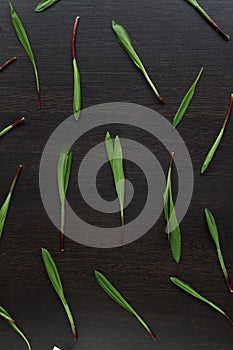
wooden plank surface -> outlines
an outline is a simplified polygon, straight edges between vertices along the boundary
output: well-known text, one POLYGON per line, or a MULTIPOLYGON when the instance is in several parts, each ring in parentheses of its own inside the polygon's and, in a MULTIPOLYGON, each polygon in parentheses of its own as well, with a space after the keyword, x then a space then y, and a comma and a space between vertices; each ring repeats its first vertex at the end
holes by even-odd
MULTIPOLYGON (((151 350, 156 348, 162 350, 230 350, 232 346, 232 327, 217 313, 174 287, 167 277, 174 275, 186 281, 233 316, 232 297, 227 291, 217 259, 214 247, 205 224, 203 211, 206 206, 214 213, 221 232, 221 244, 230 274, 233 280, 233 265, 232 214, 233 202, 232 179, 233 175, 232 138, 233 119, 230 119, 222 144, 209 171, 202 178, 199 174, 202 162, 223 121, 233 89, 233 41, 226 42, 183 0, 89 1, 62 0, 46 12, 38 14, 33 11, 37 1, 25 0, 14 0, 13 4, 28 32, 38 64, 41 84, 42 110, 37 112, 35 83, 32 67, 17 39, 11 24, 8 1, 2 1, 0 7, 0 60, 3 64, 10 57, 17 56, 17 61, 0 74, 0 128, 25 115, 25 123, 1 139, 0 196, 2 202, 19 163, 25 166, 15 191, 0 247, 0 302, 13 316, 30 340, 33 350, 49 350, 55 344, 63 349, 151 350), (205 68, 194 99, 179 130, 190 152, 194 167, 195 187, 191 204, 182 224, 183 248, 182 263, 178 266, 173 262, 166 234, 163 216, 147 234, 137 241, 120 249, 98 249, 87 247, 66 239, 66 253, 59 253, 59 232, 50 221, 42 205, 39 189, 39 165, 42 152, 48 137, 63 120, 72 114, 72 69, 70 41, 74 19, 78 14, 81 18, 76 43, 76 49, 82 82, 83 108, 102 103, 119 101, 135 103, 154 109, 171 121, 182 98, 202 66, 205 68), (52 253, 61 274, 66 294, 78 325, 79 342, 74 345, 67 320, 61 305, 47 278, 41 259, 40 247, 45 247, 52 253), (112 18, 126 27, 138 52, 153 80, 157 82, 166 104, 161 106, 144 80, 117 42, 111 27, 112 18), (145 331, 132 316, 113 303, 97 285, 93 273, 95 269, 100 270, 113 282, 144 318, 157 335, 157 344, 153 343, 145 331)), ((118 215, 101 216, 83 203, 78 191, 76 171, 82 158, 94 142, 101 142, 105 129, 100 127, 79 142, 74 151, 75 159, 69 197, 76 211, 89 222, 105 221, 107 227, 118 223, 118 215)), ((146 181, 141 170, 129 162, 125 162, 126 177, 138 186, 135 201, 126 211, 127 221, 132 220, 144 205, 146 189, 146 181)), ((231 0, 217 1, 200 1, 205 8, 228 33, 233 35, 232 4, 231 0)), ((0 350, 25 350, 25 343, 0 319, 0 350)), ((111 125, 111 132, 120 131, 120 137, 129 137, 142 142, 154 152, 154 140, 151 134, 135 129, 111 125)), ((104 196, 115 197, 112 178, 102 169, 98 177, 98 190, 104 196)), ((156 155, 166 172, 169 155, 162 146, 156 148, 156 155)))

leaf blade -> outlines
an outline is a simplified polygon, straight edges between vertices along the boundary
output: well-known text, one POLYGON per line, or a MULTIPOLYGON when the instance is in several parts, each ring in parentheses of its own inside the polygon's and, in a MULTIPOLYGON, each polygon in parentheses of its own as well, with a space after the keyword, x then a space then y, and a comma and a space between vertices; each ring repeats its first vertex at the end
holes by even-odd
POLYGON ((34 55, 32 50, 31 45, 24 27, 22 22, 18 15, 17 14, 12 4, 10 2, 10 10, 12 23, 15 30, 17 36, 21 44, 29 58, 33 66, 35 77, 37 90, 38 100, 38 109, 40 109, 40 86, 38 72, 36 63, 34 55))
POLYGON ((137 318, 137 319, 141 324, 148 332, 154 341, 156 340, 156 339, 153 333, 145 322, 138 314, 133 308, 119 292, 111 283, 105 276, 98 271, 94 272, 98 283, 108 296, 111 298, 123 308, 137 318))
POLYGON ((43 0, 41 1, 37 4, 37 5, 35 9, 36 13, 37 11, 38 13, 43 11, 47 9, 57 3, 60 0, 43 0))
POLYGON ((65 297, 62 284, 59 273, 57 269, 56 265, 49 251, 44 248, 42 248, 42 259, 44 263, 45 268, 49 278, 56 292, 62 303, 67 316, 69 320, 74 340, 77 340, 77 334, 75 325, 72 313, 65 297))
POLYGON ((204 68, 202 67, 199 73, 194 82, 186 94, 181 103, 174 117, 173 122, 173 126, 175 129, 182 120, 192 100, 198 83, 200 79, 204 68))
POLYGON ((31 346, 29 341, 22 331, 19 328, 15 323, 16 322, 13 322, 6 318, 7 317, 11 319, 12 319, 11 315, 1 306, 0 307, 0 313, 6 316, 4 317, 7 322, 16 332, 17 333, 20 335, 27 345, 28 349, 31 350, 31 346))

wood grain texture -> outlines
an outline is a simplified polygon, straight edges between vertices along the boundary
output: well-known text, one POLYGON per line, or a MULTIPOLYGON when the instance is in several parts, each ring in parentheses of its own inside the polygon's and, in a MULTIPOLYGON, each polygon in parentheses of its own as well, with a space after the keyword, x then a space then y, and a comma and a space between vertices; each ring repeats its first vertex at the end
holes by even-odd
MULTIPOLYGON (((24 167, 15 191, 0 247, 0 302, 13 316, 30 340, 33 350, 49 350, 55 344, 63 349, 151 350, 155 348, 162 350, 228 350, 232 348, 233 335, 231 326, 217 313, 174 287, 167 277, 174 275, 186 281, 233 316, 232 297, 227 291, 217 260, 215 250, 204 221, 204 208, 208 206, 215 216, 221 233, 221 243, 229 273, 233 280, 232 238, 233 178, 232 137, 233 117, 229 121, 223 141, 213 163, 204 176, 200 177, 200 168, 208 149, 218 133, 227 110, 230 95, 233 91, 233 41, 226 42, 183 0, 152 0, 144 1, 104 0, 86 1, 62 0, 45 12, 38 14, 33 11, 38 1, 14 0, 13 4, 27 30, 37 61, 41 85, 42 110, 38 111, 33 69, 18 41, 11 24, 8 1, 1 1, 0 60, 3 64, 8 58, 17 55, 17 61, 0 74, 0 126, 4 127, 24 115, 26 122, 0 140, 0 198, 2 203, 18 165, 23 163, 24 167), (120 101, 137 103, 156 110, 171 121, 184 95, 201 67, 205 68, 194 99, 179 129, 192 157, 195 177, 195 188, 189 210, 181 225, 183 240, 182 263, 178 266, 173 262, 165 231, 165 223, 162 216, 153 228, 139 240, 121 249, 93 249, 66 239, 66 253, 59 253, 59 233, 48 218, 41 202, 38 179, 40 158, 47 139, 56 127, 72 113, 72 82, 71 35, 74 19, 78 14, 81 18, 76 43, 77 56, 82 84, 83 108, 106 102, 120 101), (78 325, 79 343, 73 344, 68 322, 62 307, 45 273, 40 254, 40 247, 45 247, 53 254, 63 281, 66 295, 78 325), (117 42, 111 27, 112 18, 124 25, 131 35, 135 48, 166 101, 164 106, 160 106, 148 85, 117 42), (157 336, 157 344, 153 343, 145 331, 132 316, 113 303, 98 286, 93 275, 93 269, 100 270, 110 279, 148 323, 157 336)), ((75 149, 73 175, 69 197, 74 206, 87 221, 97 223, 101 220, 98 214, 88 208, 79 196, 76 180, 78 165, 93 141, 101 142, 104 128, 98 128, 75 149)), ((120 137, 130 137, 143 143, 155 153, 166 172, 169 155, 162 146, 156 145, 152 136, 145 132, 127 127, 111 126, 111 135, 120 130, 120 137)), ((147 187, 142 171, 129 162, 125 162, 125 176, 137 184, 135 200, 126 210, 126 219, 131 220, 142 207, 147 187)), ((200 2, 224 30, 233 36, 232 0, 217 1, 200 2)), ((0 349, 23 350, 26 344, 0 319, 0 349)), ((98 188, 101 195, 115 197, 112 179, 102 170, 98 176, 98 188)), ((106 226, 118 225, 119 215, 106 215, 106 226)))

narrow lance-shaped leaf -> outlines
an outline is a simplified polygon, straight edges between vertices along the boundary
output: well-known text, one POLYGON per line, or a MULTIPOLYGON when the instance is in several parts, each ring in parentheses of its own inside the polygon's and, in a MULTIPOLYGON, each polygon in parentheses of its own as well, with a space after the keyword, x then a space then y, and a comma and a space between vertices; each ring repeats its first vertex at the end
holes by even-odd
POLYGON ((232 326, 233 324, 233 322, 230 317, 226 312, 216 305, 202 296, 186 283, 177 278, 173 277, 170 277, 170 281, 178 287, 187 293, 198 299, 207 304, 223 315, 230 323, 232 326))
POLYGON ((21 330, 18 327, 15 322, 10 315, 4 308, 0 306, 0 314, 8 323, 16 332, 20 335, 27 345, 28 349, 31 350, 30 342, 28 340, 21 330))
POLYGON ((64 236, 65 216, 65 200, 68 187, 71 169, 72 159, 72 151, 67 144, 62 149, 60 153, 58 164, 58 186, 61 205, 61 233, 60 246, 60 250, 63 251, 65 250, 64 236))
POLYGON ((195 90, 199 81, 204 68, 201 68, 201 69, 197 77, 192 85, 185 96, 180 105, 173 120, 173 127, 176 128, 183 118, 191 102, 195 92, 195 90))
POLYGON ((230 103, 227 114, 219 134, 213 145, 208 153, 204 162, 201 169, 201 174, 203 174, 205 172, 213 158, 222 139, 225 129, 227 122, 231 114, 233 103, 233 93, 230 98, 230 103))
POLYGON ((5 62, 0 68, 0 72, 10 65, 12 63, 16 61, 16 57, 12 57, 12 58, 5 62))
POLYGON ((75 20, 72 36, 72 54, 73 70, 74 80, 73 85, 74 83, 73 102, 73 111, 75 119, 78 120, 80 114, 81 106, 81 88, 80 75, 77 63, 75 52, 75 43, 76 35, 80 16, 77 16, 75 20))
POLYGON ((207 13, 199 4, 196 0, 184 0, 187 2, 197 10, 211 25, 225 40, 229 40, 230 38, 230 36, 223 31, 215 22, 207 13))
POLYGON ((10 7, 12 23, 19 40, 21 43, 31 62, 33 66, 36 81, 36 85, 38 98, 38 108, 39 110, 41 105, 40 100, 40 88, 38 72, 36 63, 32 49, 26 32, 24 27, 14 8, 10 2, 10 7))
POLYGON ((41 12, 47 9, 59 1, 60 0, 43 0, 39 2, 35 9, 36 12, 41 12))
POLYGON ((160 103, 164 104, 164 99, 160 96, 159 92, 152 81, 151 80, 145 68, 144 67, 142 62, 136 52, 133 46, 130 38, 127 32, 124 27, 113 20, 112 21, 112 28, 115 33, 120 44, 124 49, 127 53, 137 68, 139 68, 149 84, 156 96, 160 103))
POLYGON ((205 216, 209 231, 213 240, 215 244, 219 261, 221 268, 227 284, 228 288, 231 293, 233 293, 233 288, 230 282, 229 276, 225 265, 224 258, 222 254, 219 240, 219 236, 217 226, 214 218, 211 212, 206 207, 205 212, 205 216))
POLYGON ((181 254, 181 234, 179 225, 177 220, 173 198, 172 189, 172 182, 171 177, 173 158, 174 158, 174 154, 173 152, 171 156, 170 163, 167 178, 166 188, 164 194, 164 214, 167 225, 168 238, 170 242, 172 252, 174 260, 178 263, 180 262, 181 254))
POLYGON ((4 226, 8 211, 11 199, 17 180, 22 169, 22 165, 21 164, 18 168, 17 172, 13 180, 8 194, 0 210, 0 238, 1 238, 3 231, 4 226))
POLYGON ((118 197, 120 207, 121 219, 122 234, 121 235, 121 245, 123 245, 124 241, 124 203, 125 179, 123 166, 123 162, 122 149, 119 136, 117 135, 114 142, 114 145, 109 132, 107 132, 106 135, 105 140, 105 144, 106 150, 111 167, 115 184, 115 186, 118 197))
POLYGON ((13 128, 20 124, 22 123, 20 122, 22 122, 26 119, 23 117, 21 118, 12 124, 0 131, 0 138, 8 132, 13 128))
POLYGON ((104 275, 97 271, 95 271, 95 276, 97 280, 97 281, 101 287, 105 292, 111 298, 118 304, 127 311, 137 318, 137 319, 150 335, 154 342, 156 338, 154 334, 145 322, 132 307, 126 300, 110 282, 104 275))
POLYGON ((74 342, 78 339, 75 325, 73 317, 70 309, 65 297, 61 280, 55 263, 50 253, 46 249, 42 248, 42 258, 49 278, 54 288, 62 303, 70 323, 71 328, 73 335, 74 342))

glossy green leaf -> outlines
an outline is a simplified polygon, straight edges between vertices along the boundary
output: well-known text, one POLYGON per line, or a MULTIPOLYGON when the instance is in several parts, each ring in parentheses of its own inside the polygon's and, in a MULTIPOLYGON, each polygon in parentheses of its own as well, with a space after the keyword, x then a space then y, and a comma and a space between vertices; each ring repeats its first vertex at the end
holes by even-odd
POLYGON ((173 120, 173 126, 174 128, 178 126, 179 122, 180 123, 184 116, 193 98, 195 91, 196 88, 199 81, 204 68, 201 68, 200 72, 199 73, 194 82, 185 96, 180 105, 173 120))
POLYGON ((73 111, 75 119, 78 120, 80 114, 81 106, 81 86, 79 70, 78 68, 76 59, 74 57, 73 61, 73 65, 74 81, 74 86, 73 105, 73 111))
POLYGON ((168 238, 170 242, 172 252, 174 260, 178 263, 180 262, 181 254, 181 234, 179 224, 177 220, 174 202, 173 200, 172 187, 171 175, 172 169, 173 155, 172 155, 169 167, 167 178, 166 188, 163 196, 164 198, 164 213, 165 219, 167 223, 168 238))
POLYGON ((60 153, 58 164, 58 184, 60 199, 62 205, 64 205, 65 200, 68 187, 71 170, 72 158, 72 151, 68 145, 64 145, 60 153))
POLYGON ((28 349, 31 350, 31 347, 29 342, 25 335, 23 333, 18 327, 15 322, 12 322, 12 318, 10 314, 2 307, 0 305, 0 314, 8 323, 16 332, 20 335, 27 345, 28 349))
POLYGON ((0 238, 1 238, 3 231, 7 215, 10 203, 15 185, 18 177, 21 171, 22 168, 21 164, 18 168, 17 172, 13 180, 8 194, 0 210, 0 238))
POLYGON ((218 306, 207 299, 205 298, 197 292, 190 286, 186 283, 177 278, 173 277, 170 277, 170 281, 178 287, 187 293, 198 299, 207 304, 223 315, 229 321, 232 326, 233 324, 233 323, 231 319, 226 313, 226 312, 219 307, 218 306))
POLYGON ((64 145, 60 153, 58 164, 58 169, 57 173, 58 177, 58 186, 61 205, 61 246, 60 248, 63 252, 65 248, 64 243, 64 237, 65 215, 65 200, 68 187, 71 170, 72 160, 72 151, 69 147, 68 145, 64 145))
POLYGON ((221 141, 224 133, 224 128, 222 128, 217 138, 207 155, 201 169, 201 174, 203 174, 206 170, 211 162, 214 156, 221 141))
POLYGON ((36 7, 35 11, 37 12, 41 12, 47 9, 59 1, 60 0, 43 0, 41 1, 40 1, 36 7))
POLYGON ((119 136, 116 136, 114 144, 108 131, 106 134, 105 140, 105 144, 106 150, 111 167, 114 179, 116 191, 118 196, 120 206, 121 216, 122 223, 124 223, 124 191, 125 179, 123 165, 123 161, 122 150, 119 136))
POLYGON ((226 281, 226 283, 230 292, 233 293, 233 288, 230 282, 229 276, 226 268, 224 258, 221 249, 219 240, 219 236, 217 226, 214 218, 211 212, 206 207, 205 212, 205 216, 209 231, 213 240, 215 244, 219 262, 224 276, 226 281))
POLYGON ((73 334, 74 340, 77 340, 77 336, 76 329, 73 317, 68 304, 65 297, 63 289, 61 280, 55 263, 51 255, 48 250, 42 248, 42 258, 49 278, 52 284, 62 303, 65 310, 70 323, 71 329, 73 334))
POLYGON ((219 239, 218 231, 216 223, 214 218, 211 212, 206 207, 205 212, 205 216, 207 224, 208 225, 209 231, 215 244, 217 249, 219 249, 220 248, 219 239))
POLYGON ((147 325, 143 320, 138 314, 126 300, 110 282, 104 275, 97 271, 95 271, 95 276, 97 280, 97 281, 101 287, 110 298, 111 298, 118 304, 127 311, 134 315, 137 319, 148 332, 154 341, 156 340, 155 336, 147 325))
POLYGON ((32 63, 35 75, 36 83, 38 98, 38 109, 40 109, 40 89, 38 72, 36 63, 32 49, 26 32, 24 27, 14 8, 10 2, 10 7, 12 23, 19 40, 21 43, 31 62, 32 63))
POLYGON ((161 103, 165 103, 163 99, 160 95, 157 89, 151 80, 146 70, 143 65, 143 64, 135 50, 133 46, 130 38, 129 35, 123 26, 113 20, 112 21, 112 28, 115 33, 120 44, 124 49, 127 53, 133 62, 136 66, 136 67, 140 69, 158 99, 161 103))

